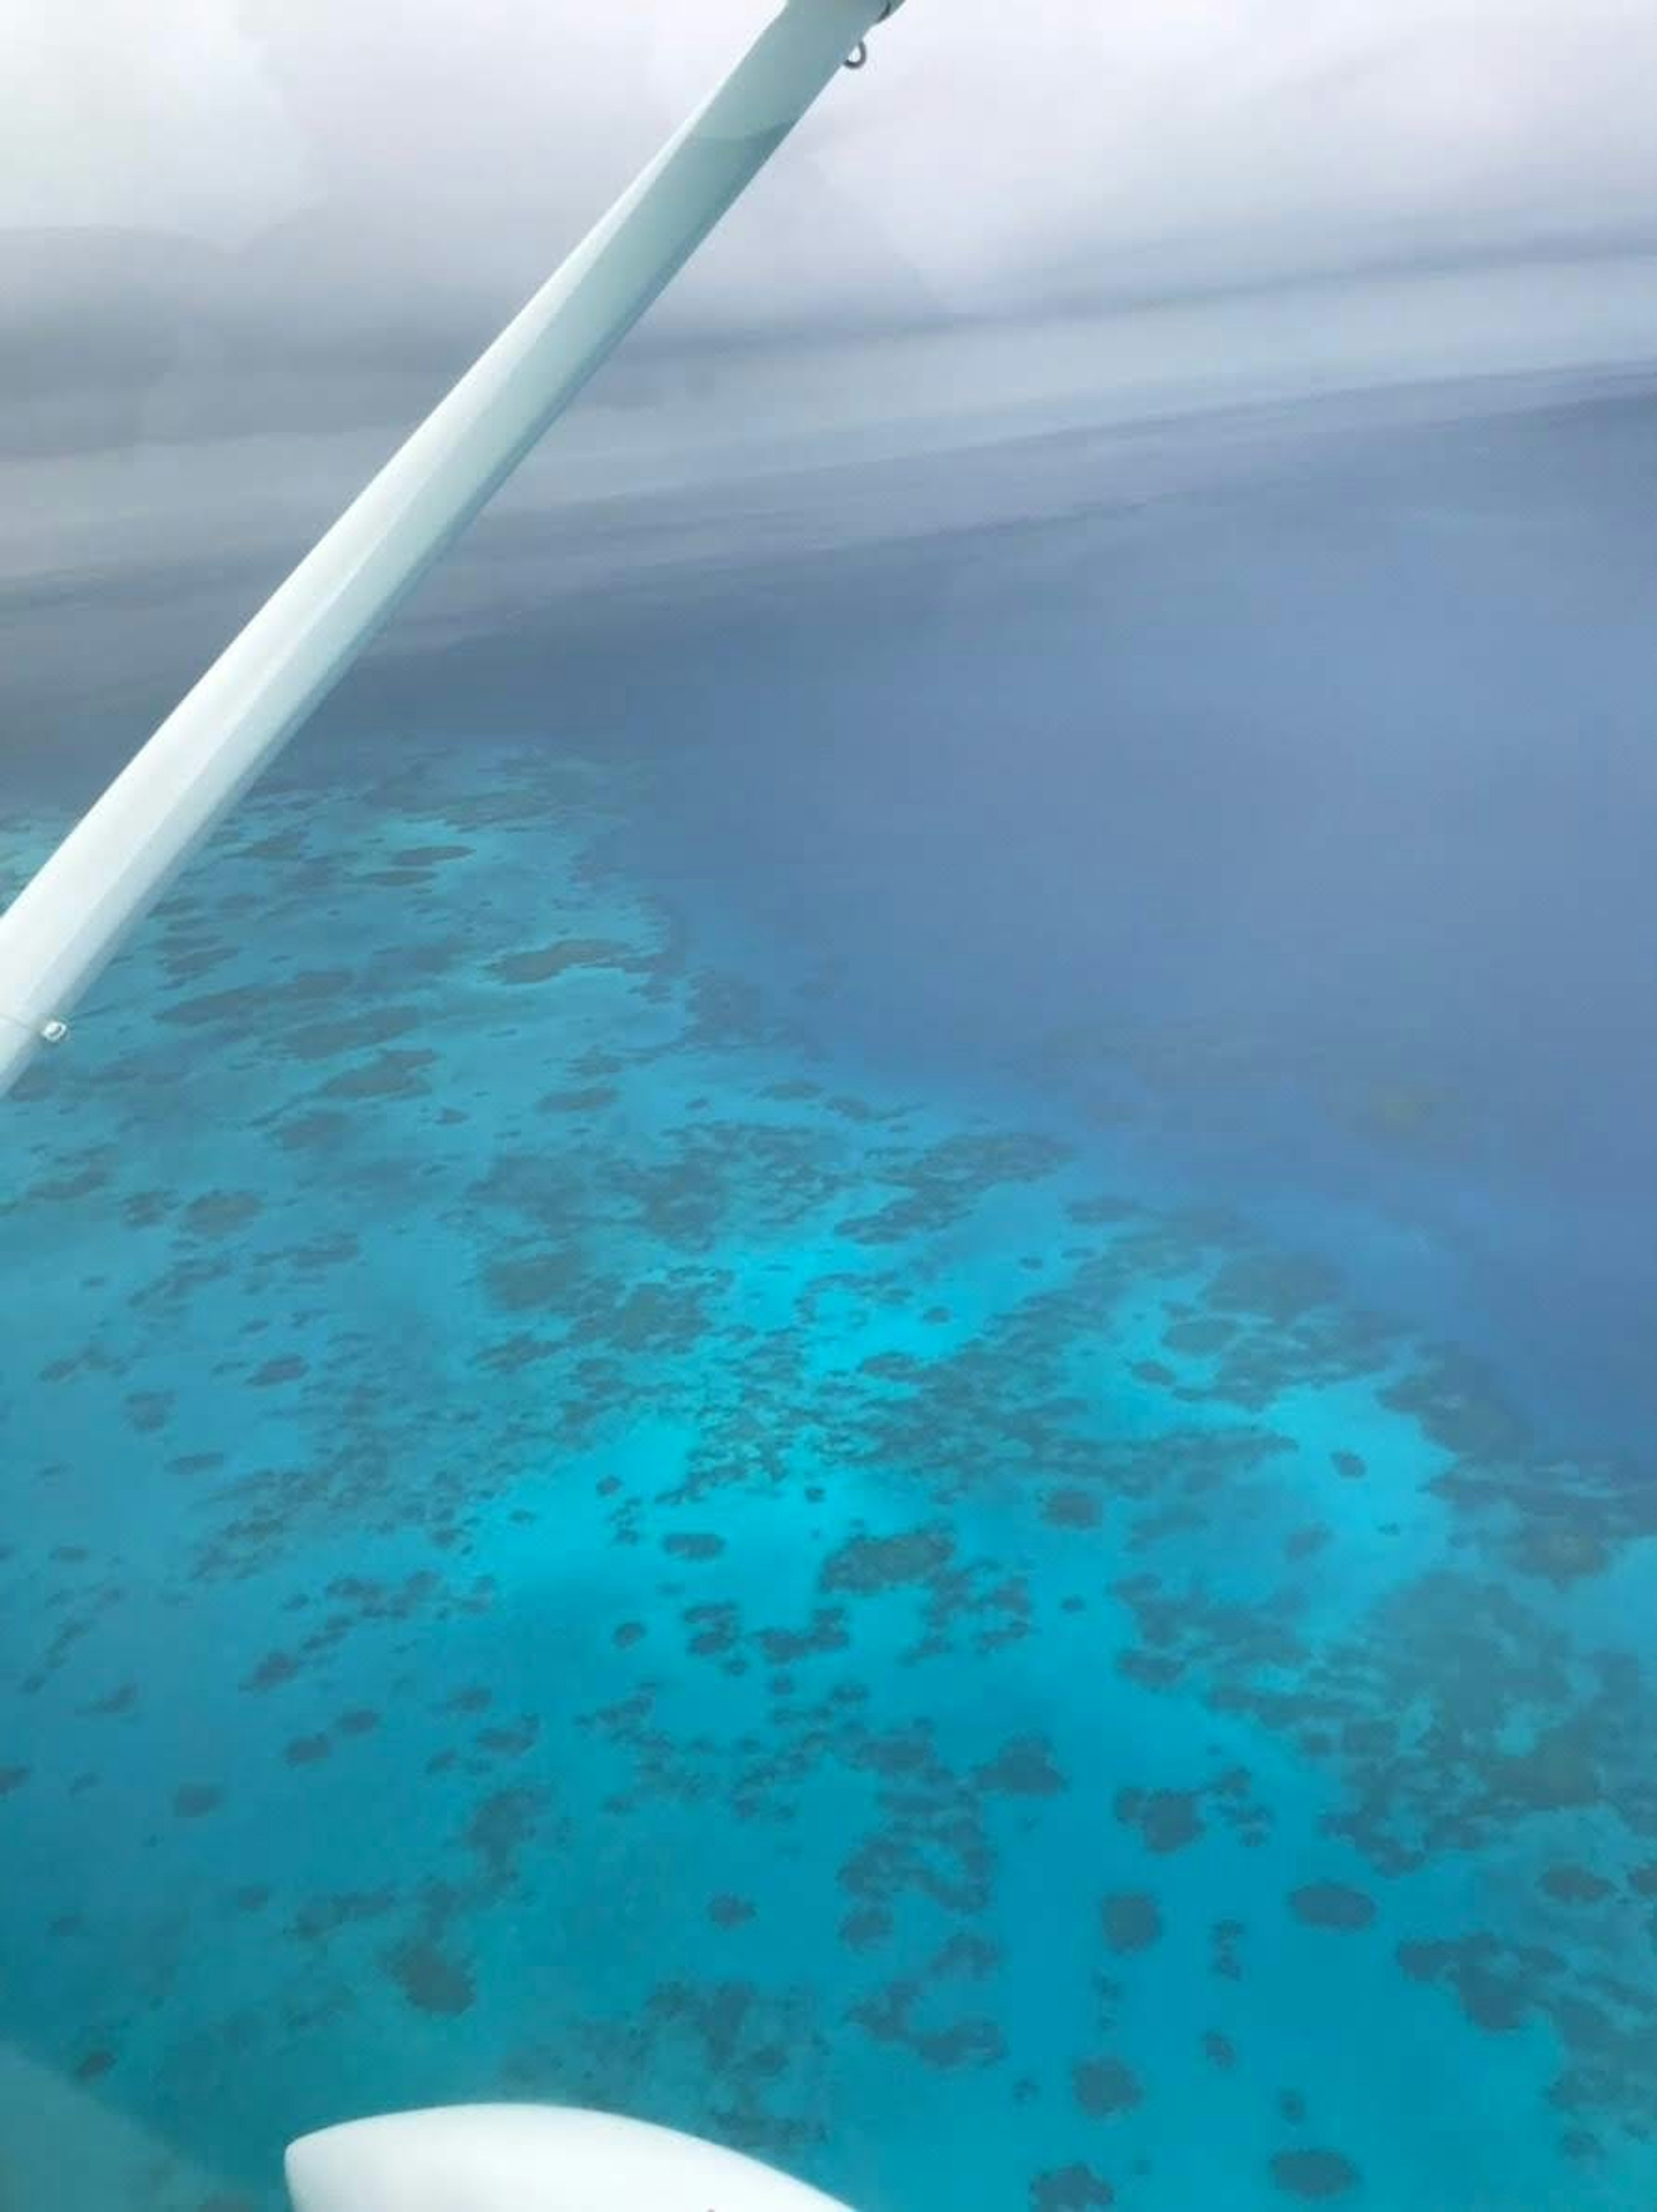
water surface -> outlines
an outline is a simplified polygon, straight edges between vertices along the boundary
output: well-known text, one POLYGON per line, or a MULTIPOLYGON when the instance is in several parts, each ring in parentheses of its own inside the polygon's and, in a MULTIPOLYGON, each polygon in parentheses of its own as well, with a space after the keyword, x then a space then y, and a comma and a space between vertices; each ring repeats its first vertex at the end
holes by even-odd
MULTIPOLYGON (((9 1109, 0 1460, 0 2191, 74 2212, 270 2212, 287 2138, 356 2112, 503 2094, 605 2103, 753 2148, 873 2212, 1364 2205, 1382 2212, 1636 2212, 1657 2194, 1657 1820, 1652 1215, 1647 501, 1657 441, 1648 397, 1624 389, 1435 421, 1256 415, 873 469, 836 495, 889 520, 853 549, 707 550, 489 637, 402 639, 342 694, 103 983, 75 1039, 9 1109), (1069 486, 1023 514, 1008 485, 1069 486)), ((112 709, 23 784, 0 852, 19 875, 131 734, 112 709)))

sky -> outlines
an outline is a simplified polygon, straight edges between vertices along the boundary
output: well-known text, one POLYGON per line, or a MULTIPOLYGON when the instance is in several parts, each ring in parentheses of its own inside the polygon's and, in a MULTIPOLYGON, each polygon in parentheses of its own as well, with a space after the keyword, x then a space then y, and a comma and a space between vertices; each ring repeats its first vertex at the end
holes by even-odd
MULTIPOLYGON (((1628 252, 1657 244, 1657 12, 1644 0, 912 0, 877 38, 874 68, 840 85, 650 321, 647 349, 777 338, 805 349, 861 331, 1062 312, 1387 265, 1628 252)), ((329 427, 401 418, 420 388, 458 369, 562 253, 773 9, 774 0, 356 0, 0 1, 0 272, 10 327, 0 368, 4 450, 37 453, 249 428, 329 427)))
MULTIPOLYGON (((737 552, 781 528, 859 544, 895 527, 875 477, 824 496, 823 465, 989 447, 1020 430, 1129 422, 1264 400, 1649 365, 1657 353, 1657 13, 1646 0, 910 0, 874 38, 871 66, 840 81, 430 585, 412 617, 441 622, 549 587, 512 528, 555 521, 561 559, 638 561, 636 542, 604 526, 611 502, 634 498, 688 561, 717 528, 737 552), (663 502, 689 495, 701 530, 676 535, 663 502)), ((10 665, 0 704, 103 696, 101 668, 181 684, 314 540, 770 17, 768 0, 0 0, 0 654, 10 665), (177 651, 130 612, 112 629, 111 592, 168 570, 177 651)), ((994 501, 1063 503, 1063 483, 1037 470, 994 477, 994 501)))

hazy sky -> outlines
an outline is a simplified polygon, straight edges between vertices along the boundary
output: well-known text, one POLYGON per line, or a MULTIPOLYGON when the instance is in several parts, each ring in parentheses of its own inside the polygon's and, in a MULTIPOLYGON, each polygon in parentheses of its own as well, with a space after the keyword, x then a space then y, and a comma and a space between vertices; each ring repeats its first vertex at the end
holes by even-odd
MULTIPOLYGON (((1657 234, 1657 10, 1646 0, 909 0, 861 78, 846 78, 652 321, 651 338, 786 331, 797 339, 922 318, 1052 307, 1375 263, 1648 245, 1657 234)), ((0 281, 9 331, 0 357, 0 421, 10 451, 61 450, 133 435, 132 398, 181 374, 203 392, 203 424, 393 420, 407 410, 406 381, 457 368, 537 281, 771 10, 766 0, 0 0, 0 281)))

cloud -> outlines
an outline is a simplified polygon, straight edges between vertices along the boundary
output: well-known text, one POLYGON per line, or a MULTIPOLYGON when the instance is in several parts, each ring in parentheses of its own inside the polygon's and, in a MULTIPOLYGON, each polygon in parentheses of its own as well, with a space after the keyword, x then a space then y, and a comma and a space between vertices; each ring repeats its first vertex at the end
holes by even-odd
POLYGON ((889 228, 936 285, 960 301, 1027 301, 1060 285, 1094 295, 1263 277, 1390 258, 1530 248, 1571 238, 1648 235, 1657 222, 1657 145, 1645 96, 1657 64, 1657 16, 1627 0, 1332 0, 1313 9, 1294 0, 1142 0, 1125 8, 1064 0, 1029 8, 956 0, 919 36, 894 40, 890 71, 921 115, 918 131, 883 131, 869 145, 859 182, 889 209, 889 228))
MULTIPOLYGON (((862 76, 845 79, 651 319, 645 349, 788 334, 803 342, 943 319, 1035 313, 1358 267, 1657 239, 1657 143, 1645 94, 1657 76, 1657 15, 1636 0, 908 0, 862 76)), ((83 0, 72 10, 27 9, 0 90, 0 272, 17 342, 0 368, 0 409, 13 452, 243 428, 395 421, 440 390, 586 227, 772 8, 773 0, 83 0)))

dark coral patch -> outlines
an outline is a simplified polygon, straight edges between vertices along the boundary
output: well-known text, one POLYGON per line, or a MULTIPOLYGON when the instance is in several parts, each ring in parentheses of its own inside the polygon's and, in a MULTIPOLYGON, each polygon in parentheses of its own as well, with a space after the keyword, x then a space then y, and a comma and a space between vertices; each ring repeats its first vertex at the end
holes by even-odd
POLYGON ((1127 1789, 1119 1793, 1114 1803, 1115 1817, 1122 1825, 1136 1828, 1148 1849, 1162 1856, 1177 1852, 1198 1840, 1205 1832, 1197 1792, 1127 1789))
POLYGON ((556 1249, 495 1261, 485 1270, 485 1282, 493 1304, 501 1311, 513 1313, 550 1311, 561 1308, 584 1280, 580 1262, 566 1251, 556 1249))
POLYGON ((938 2028, 923 2026, 913 2017, 924 1995, 918 1981, 900 1978, 853 2008, 847 2017, 877 2042, 902 2045, 931 2068, 943 2071, 993 2066, 1005 2056, 1005 2039, 999 2028, 991 2019, 972 2016, 938 2028))
POLYGON ((1588 1869, 1577 1865, 1562 1863, 1548 1867, 1540 1877, 1539 1885, 1545 1893, 1557 1901, 1569 1904, 1590 1904, 1599 1902, 1612 1893, 1613 1883, 1588 1869))
POLYGON ((475 1741, 479 1747, 495 1756, 517 1758, 529 1751, 540 1736, 540 1723, 536 1716, 523 1716, 517 1723, 503 1723, 485 1728, 477 1732, 475 1741))
POLYGON ((369 1045, 385 1043, 418 1026, 422 1018, 415 1008, 361 1007, 337 1019, 316 1022, 289 1032, 284 1041, 286 1049, 294 1058, 313 1062, 327 1060, 369 1045))
POLYGON ((840 1926, 841 1941, 849 1948, 860 1951, 872 1948, 890 1936, 894 1925, 891 1913, 877 1905, 860 1908, 847 1916, 840 1926))
POLYGON ((955 1976, 981 1979, 992 1973, 1000 1963, 1001 1953, 997 1946, 982 1936, 963 1930, 950 1937, 933 1956, 926 1971, 931 1977, 955 1976))
POLYGON ((467 1846, 481 1858, 492 1891, 500 1894, 515 1880, 519 1859, 537 1832, 542 1814, 543 1793, 533 1788, 516 1787, 496 1790, 482 1798, 474 1808, 463 1835, 467 1846))
POLYGON ((279 1686, 294 1679, 300 1672, 300 1662, 285 1650, 276 1650, 267 1655, 243 1680, 240 1687, 248 1692, 261 1692, 279 1686))
POLYGON ((949 1565, 954 1548, 954 1540, 945 1528, 920 1528, 887 1538, 853 1537, 824 1561, 819 1579, 825 1590, 868 1594, 927 1581, 949 1565))
POLYGON ((1029 2186, 1030 2212, 1103 2212, 1115 2202, 1115 2192, 1108 2183, 1084 2165, 1074 2164, 1061 2169, 1055 2169, 1033 2178, 1029 2186))
POLYGON ((1105 1898, 1100 1911, 1105 1942, 1113 1952, 1124 1956, 1141 1952, 1156 1944, 1163 1932, 1163 1918, 1155 1897, 1147 1892, 1117 1893, 1105 1898))
POLYGON ((410 2005, 421 2011, 440 2016, 458 2017, 470 2010, 476 1998, 475 1983, 468 1967, 443 1951, 435 1942, 426 1936, 414 1939, 384 1955, 385 1966, 410 2005))
POLYGON ((1077 2106, 1092 2118, 1110 2118, 1133 2109, 1143 2101, 1143 2091, 1136 2076, 1123 2062, 1113 2057, 1078 2062, 1072 2068, 1072 2092, 1077 2106))
POLYGON ((537 1101, 537 1111, 544 1114, 589 1114, 598 1112, 616 1103, 621 1095, 613 1085, 598 1084, 575 1086, 547 1094, 537 1101))
POLYGON ((1270 2162, 1272 2179, 1281 2191, 1305 2201, 1325 2201, 1344 2195, 1358 2186, 1361 2178, 1357 2167, 1341 2154, 1328 2149, 1306 2148, 1278 2153, 1270 2162))
POLYGON ((1246 1930, 1243 1923, 1228 1919, 1215 1923, 1211 1930, 1211 1970, 1217 1978, 1236 1981, 1243 1979, 1243 1970, 1238 1954, 1238 1947, 1246 1930))
POLYGON ((1308 1926, 1343 1931, 1357 1931, 1371 1926, 1376 1918, 1377 1909, 1373 1899, 1362 1892, 1340 1884, 1326 1882, 1304 1886, 1291 1893, 1289 1902, 1296 1917, 1308 1926))
POLYGON ((671 1533, 663 1539, 663 1548, 671 1555, 694 1562, 703 1562, 719 1556, 725 1548, 725 1539, 712 1533, 671 1533))
POLYGON ((137 1684, 128 1680, 81 1709, 85 1714, 100 1717, 124 1717, 136 1711, 139 1702, 139 1694, 137 1684))
POLYGON ((816 1610, 805 1627, 798 1630, 765 1626, 756 1632, 756 1642, 768 1663, 774 1667, 794 1665, 814 1655, 824 1655, 847 1649, 851 1641, 841 1607, 816 1610))
POLYGON ((135 1393, 126 1401, 129 1417, 135 1429, 142 1433, 151 1434, 157 1432, 167 1424, 173 1401, 173 1393, 152 1391, 135 1393))
POLYGON ((1466 2017, 1488 2033, 1511 2033, 1524 2025, 1540 1994, 1536 1974, 1547 1967, 1544 1956, 1521 1957, 1491 1935, 1479 1934, 1453 1941, 1404 1942, 1398 1947, 1399 1964, 1411 1978, 1425 1983, 1446 1981, 1455 1990, 1466 2017))
POLYGON ((290 1115, 275 1124, 275 1139, 286 1152, 319 1151, 337 1141, 350 1126, 347 1116, 338 1112, 313 1111, 290 1115))
POLYGON ((189 1233, 201 1237, 227 1237, 248 1225, 262 1211, 262 1201, 251 1192, 214 1192, 198 1198, 187 1207, 183 1218, 189 1233))
POLYGON ((1090 1492, 1075 1488, 1065 1488, 1048 1492, 1042 1503, 1043 1519, 1054 1527, 1093 1528, 1099 1525, 1102 1518, 1102 1506, 1099 1499, 1090 1492))
POLYGON ((435 1061, 437 1055, 429 1050, 387 1051, 364 1065, 343 1071, 323 1085, 323 1097, 363 1099, 410 1097, 423 1094, 426 1087, 421 1076, 435 1061))
POLYGON ((178 1818, 191 1819, 203 1817, 216 1809, 223 1802, 223 1790, 216 1785, 203 1784, 181 1784, 174 1792, 173 1808, 178 1818))
POLYGON ((291 1923, 292 1933, 300 1940, 313 1943, 324 1942, 341 1929, 374 1920, 394 1908, 397 1893, 389 1887, 373 1892, 337 1893, 313 1899, 302 1905, 291 1923))
POLYGON ((1207 1356, 1223 1350, 1237 1336, 1237 1324, 1221 1316, 1202 1316, 1184 1319, 1171 1325, 1164 1333, 1163 1341, 1169 1350, 1187 1355, 1207 1356))
POLYGON ((255 1387, 272 1387, 303 1377, 308 1370, 308 1363, 300 1356, 289 1354, 273 1358, 264 1363, 249 1378, 255 1387))
POLYGON ((1047 1796, 1062 1793, 1068 1785, 1053 1764, 1047 1744, 1037 1736, 1011 1741, 995 1759, 975 1770, 974 1778, 981 1788, 1006 1795, 1026 1796, 1047 1796))

